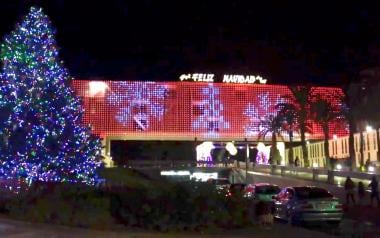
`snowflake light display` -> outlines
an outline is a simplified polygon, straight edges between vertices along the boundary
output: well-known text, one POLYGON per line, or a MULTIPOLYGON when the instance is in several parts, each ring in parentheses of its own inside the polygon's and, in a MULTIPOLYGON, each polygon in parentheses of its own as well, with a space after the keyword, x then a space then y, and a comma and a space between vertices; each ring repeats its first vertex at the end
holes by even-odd
MULTIPOLYGON (((181 82, 112 81, 106 80, 95 83, 89 80, 74 80, 73 86, 78 94, 83 100, 85 109, 84 121, 92 125, 94 132, 104 138, 111 136, 127 136, 132 139, 151 138, 167 139, 192 140, 196 138, 217 138, 222 140, 231 141, 244 137, 255 140, 264 127, 259 123, 276 112, 275 105, 284 101, 285 96, 291 95, 291 91, 285 86, 277 85, 251 85, 217 84, 181 82)), ((311 121, 312 129, 308 138, 320 138, 324 136, 320 126, 311 121)), ((322 95, 342 94, 342 90, 335 88, 317 88, 322 95)), ((347 131, 343 130, 336 122, 331 122, 330 126, 337 129, 331 130, 331 134, 342 136, 347 135, 347 131)), ((299 134, 294 132, 294 140, 300 140, 299 134)), ((269 133, 266 140, 270 138, 269 133)))
POLYGON ((155 118, 159 121, 161 121, 166 111, 165 102, 168 92, 168 88, 166 85, 158 84, 154 82, 122 82, 116 83, 118 86, 117 90, 109 94, 108 99, 109 103, 113 106, 119 106, 119 111, 115 116, 116 120, 124 126, 128 126, 132 122, 136 130, 144 131, 150 128, 151 117, 155 118))
POLYGON ((224 120, 223 112, 224 110, 223 105, 220 100, 220 94, 219 89, 213 86, 214 85, 209 83, 207 87, 202 88, 202 93, 203 99, 199 102, 197 106, 200 107, 200 111, 201 111, 200 115, 193 119, 192 124, 192 128, 196 130, 200 129, 204 129, 207 131, 204 136, 213 137, 218 137, 220 129, 227 129, 230 127, 229 123, 224 120))
POLYGON ((275 96, 275 100, 271 100, 269 92, 261 93, 257 96, 258 103, 248 103, 244 112, 243 113, 248 119, 248 123, 244 127, 244 129, 246 136, 253 136, 258 135, 259 132, 263 130, 262 126, 260 122, 270 115, 275 115, 276 113, 275 106, 280 103, 284 102, 283 96, 282 98, 280 94, 275 96))

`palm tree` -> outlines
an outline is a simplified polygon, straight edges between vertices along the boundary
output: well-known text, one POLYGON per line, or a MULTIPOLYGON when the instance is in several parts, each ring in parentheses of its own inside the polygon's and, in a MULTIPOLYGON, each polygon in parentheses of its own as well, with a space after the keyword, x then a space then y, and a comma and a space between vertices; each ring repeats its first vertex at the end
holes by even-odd
POLYGON ((265 119, 260 121, 260 123, 259 128, 263 128, 260 131, 259 138, 261 138, 265 139, 265 138, 267 134, 271 134, 271 144, 272 144, 270 152, 270 158, 271 164, 279 164, 279 163, 281 159, 279 152, 277 148, 277 136, 281 136, 282 128, 282 122, 280 117, 276 115, 268 115, 265 119))
MULTIPOLYGON (((359 98, 361 98, 359 95, 361 91, 359 85, 355 84, 350 84, 349 88, 347 89, 345 94, 341 96, 340 100, 341 104, 340 112, 342 118, 346 121, 348 125, 349 135, 349 145, 348 143, 349 151, 349 157, 350 161, 351 169, 352 170, 356 168, 355 144, 354 138, 354 134, 357 130, 356 126, 358 123, 360 116, 359 98)), ((363 152, 362 144, 359 151, 363 152)), ((360 135, 362 141, 362 132, 360 135)), ((361 153, 361 159, 364 155, 361 153)))
POLYGON ((329 124, 333 121, 338 120, 339 116, 341 114, 338 107, 332 105, 331 101, 333 101, 332 98, 324 98, 320 95, 316 95, 316 99, 315 100, 311 106, 312 115, 314 120, 321 125, 323 131, 324 137, 324 147, 326 162, 326 167, 331 170, 331 163, 329 155, 329 141, 328 143, 330 131, 329 130, 329 124))
POLYGON ((309 167, 308 153, 306 145, 306 140, 305 135, 308 130, 308 123, 310 111, 310 107, 312 103, 313 93, 313 88, 309 86, 290 86, 289 89, 291 91, 291 95, 288 95, 283 98, 288 102, 284 103, 281 103, 279 107, 289 108, 293 108, 293 112, 294 112, 300 133, 301 137, 301 143, 304 163, 305 167, 309 167))
POLYGON ((276 105, 276 109, 279 111, 278 116, 282 122, 282 129, 287 132, 287 133, 289 137, 289 164, 293 164, 294 162, 293 142, 294 132, 298 130, 297 114, 295 106, 293 104, 281 103, 276 105))

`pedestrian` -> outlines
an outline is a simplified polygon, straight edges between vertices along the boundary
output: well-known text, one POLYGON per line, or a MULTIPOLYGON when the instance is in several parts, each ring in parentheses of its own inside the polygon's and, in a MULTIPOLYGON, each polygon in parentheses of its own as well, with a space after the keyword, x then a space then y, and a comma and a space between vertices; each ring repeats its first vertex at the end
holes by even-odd
POLYGON ((351 201, 349 201, 351 197, 351 199, 353 204, 355 205, 355 201, 354 194, 355 185, 354 183, 349 176, 346 179, 344 187, 345 188, 346 196, 346 202, 348 206, 350 202, 351 201))
POLYGON ((358 204, 360 205, 364 205, 365 197, 365 190, 363 182, 360 181, 358 184, 358 204))
POLYGON ((369 185, 369 186, 371 189, 371 207, 373 204, 373 200, 376 199, 377 201, 377 206, 380 207, 380 201, 378 187, 378 182, 376 178, 376 176, 373 176, 371 181, 369 185))
POLYGON ((294 163, 297 168, 299 165, 299 159, 297 155, 294 163))

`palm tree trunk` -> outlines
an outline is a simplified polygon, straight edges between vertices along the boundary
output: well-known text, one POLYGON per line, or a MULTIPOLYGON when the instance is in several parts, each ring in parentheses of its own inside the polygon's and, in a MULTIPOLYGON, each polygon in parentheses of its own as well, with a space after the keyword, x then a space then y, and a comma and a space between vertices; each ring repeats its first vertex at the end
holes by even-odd
POLYGON ((292 165, 294 163, 294 159, 293 144, 293 131, 290 131, 288 132, 289 136, 289 157, 288 161, 289 165, 292 165))
POLYGON ((356 155, 355 148, 354 133, 355 123, 353 119, 351 117, 348 122, 349 128, 349 153, 351 166, 351 170, 354 170, 356 167, 356 155))
POLYGON ((329 153, 329 132, 328 123, 324 123, 323 127, 324 139, 324 149, 326 162, 326 166, 329 171, 331 168, 331 163, 329 153))
POLYGON ((304 165, 304 167, 309 167, 308 153, 306 145, 305 132, 306 134, 306 126, 302 123, 300 126, 301 140, 302 150, 304 165))
POLYGON ((277 148, 276 147, 276 143, 277 145, 276 140, 277 142, 276 138, 276 134, 272 132, 272 146, 270 152, 270 156, 271 164, 277 164, 277 160, 276 162, 277 159, 275 155, 275 152, 277 148))
POLYGON ((380 128, 378 127, 376 127, 376 133, 377 149, 377 161, 380 161, 380 148, 379 150, 380 146, 380 135, 379 130, 380 128))

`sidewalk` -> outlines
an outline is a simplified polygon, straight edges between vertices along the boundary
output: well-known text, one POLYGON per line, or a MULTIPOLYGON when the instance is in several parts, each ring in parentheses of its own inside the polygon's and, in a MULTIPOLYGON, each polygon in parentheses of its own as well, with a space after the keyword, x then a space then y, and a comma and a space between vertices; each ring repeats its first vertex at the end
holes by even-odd
POLYGON ((127 231, 124 229, 120 228, 115 231, 101 231, 84 229, 53 225, 43 224, 37 224, 11 220, 2 216, 0 219, 0 237, 3 238, 82 238, 99 238, 103 237, 110 238, 120 238, 124 237, 133 238, 153 238, 174 237, 182 238, 205 237, 209 238, 226 237, 237 237, 246 238, 250 237, 271 238, 283 238, 285 233, 289 237, 316 238, 330 238, 335 237, 321 232, 308 230, 303 228, 295 227, 285 224, 274 224, 272 228, 268 230, 262 228, 256 227, 232 230, 218 230, 213 232, 201 233, 161 233, 138 231, 127 231))

